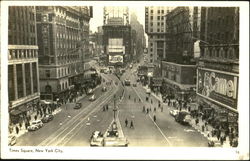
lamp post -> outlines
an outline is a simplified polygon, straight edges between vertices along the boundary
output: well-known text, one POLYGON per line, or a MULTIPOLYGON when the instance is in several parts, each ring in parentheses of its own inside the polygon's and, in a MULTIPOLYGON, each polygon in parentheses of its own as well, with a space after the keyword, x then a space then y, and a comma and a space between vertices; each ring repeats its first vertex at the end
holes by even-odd
POLYGON ((114 115, 114 123, 116 120, 116 113, 117 109, 116 102, 115 97, 116 99, 116 95, 114 95, 114 109, 113 107, 114 115))

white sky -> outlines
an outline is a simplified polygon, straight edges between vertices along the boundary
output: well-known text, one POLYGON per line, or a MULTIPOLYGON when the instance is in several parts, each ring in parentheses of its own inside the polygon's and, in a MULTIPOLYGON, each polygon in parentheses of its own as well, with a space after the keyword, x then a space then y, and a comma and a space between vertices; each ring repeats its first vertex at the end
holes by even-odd
MULTIPOLYGON (((97 31, 97 27, 103 25, 103 7, 105 6, 93 6, 93 18, 90 19, 90 30, 93 32, 97 31)), ((137 14, 137 18, 140 23, 144 26, 144 30, 145 28, 145 11, 144 13, 145 7, 143 6, 129 6, 129 13, 135 12, 137 14)))

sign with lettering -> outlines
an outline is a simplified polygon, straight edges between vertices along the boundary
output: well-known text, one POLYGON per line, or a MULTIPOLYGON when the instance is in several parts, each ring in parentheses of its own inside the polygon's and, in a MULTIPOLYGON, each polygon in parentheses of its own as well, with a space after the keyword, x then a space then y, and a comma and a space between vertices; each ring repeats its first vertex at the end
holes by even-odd
POLYGON ((238 90, 238 75, 236 74, 225 72, 214 70, 206 69, 202 69, 198 68, 198 80, 197 85, 198 83, 197 94, 198 94, 202 96, 218 103, 225 106, 226 107, 232 108, 237 110, 238 90))
POLYGON ((121 55, 115 55, 113 56, 109 55, 109 62, 112 63, 116 63, 120 62, 123 63, 123 56, 121 55))

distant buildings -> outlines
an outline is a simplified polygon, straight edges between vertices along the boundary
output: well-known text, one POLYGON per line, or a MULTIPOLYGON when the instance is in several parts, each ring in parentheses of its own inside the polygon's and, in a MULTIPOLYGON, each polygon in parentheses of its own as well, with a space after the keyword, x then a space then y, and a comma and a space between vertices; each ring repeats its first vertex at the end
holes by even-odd
POLYGON ((136 39, 131 38, 133 39, 131 40, 134 40, 135 43, 134 48, 135 46, 134 53, 135 56, 134 61, 135 59, 139 60, 139 58, 143 56, 144 49, 146 48, 146 40, 144 34, 144 29, 142 24, 140 24, 140 23, 137 19, 137 17, 135 13, 133 13, 131 14, 130 23, 132 30, 135 30, 136 38, 136 39))
POLYGON ((36 29, 36 11, 34 6, 10 6, 9 9, 8 36, 8 94, 9 102, 10 122, 15 124, 20 122, 25 121, 26 116, 33 110, 32 106, 37 104, 39 100, 40 94, 39 83, 38 60, 38 51, 36 29))
POLYGON ((114 66, 123 66, 127 64, 127 62, 131 62, 132 54, 131 50, 132 50, 131 44, 132 46, 131 37, 131 27, 129 24, 129 14, 128 7, 104 7, 104 12, 103 33, 103 39, 104 55, 106 56, 106 60, 105 64, 114 66))
POLYGON ((36 8, 37 30, 37 35, 39 38, 38 44, 39 48, 39 63, 40 83, 41 99, 47 99, 54 100, 57 98, 67 99, 66 98, 70 91, 78 89, 82 86, 83 75, 84 69, 84 62, 88 59, 89 55, 88 51, 89 43, 88 37, 89 31, 89 21, 92 16, 92 7, 74 7, 52 6, 41 6, 36 8))

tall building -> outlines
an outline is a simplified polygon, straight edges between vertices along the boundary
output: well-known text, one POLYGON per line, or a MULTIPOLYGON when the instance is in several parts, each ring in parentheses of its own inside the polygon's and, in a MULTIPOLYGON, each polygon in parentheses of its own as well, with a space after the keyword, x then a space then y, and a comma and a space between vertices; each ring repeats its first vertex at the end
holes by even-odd
POLYGON ((205 117, 210 118, 210 121, 215 128, 220 128, 223 130, 233 129, 234 136, 238 136, 238 94, 239 72, 239 7, 202 7, 201 12, 201 31, 200 35, 201 39, 200 46, 201 50, 197 73, 197 84, 196 91, 199 104, 201 109, 208 111, 205 117))
POLYGON ((145 7, 145 31, 148 36, 148 53, 150 57, 150 58, 149 62, 152 63, 156 64, 160 64, 160 61, 166 57, 165 48, 166 48, 165 44, 166 38, 166 26, 165 15, 169 13, 172 9, 172 7, 160 6, 147 6, 149 7, 145 7))
POLYGON ((128 7, 104 7, 104 15, 103 32, 103 36, 104 54, 106 57, 106 63, 107 65, 116 66, 123 66, 125 65, 132 60, 132 49, 131 44, 132 46, 131 37, 131 27, 129 23, 129 14, 128 7))
POLYGON ((136 59, 138 59, 142 56, 143 56, 144 49, 146 48, 146 40, 145 38, 143 25, 141 24, 140 23, 137 19, 137 17, 135 13, 132 13, 131 15, 130 22, 131 28, 136 31, 136 37, 135 44, 136 42, 135 46, 136 56, 135 54, 136 59))
POLYGON ((82 85, 83 76, 84 68, 84 64, 89 55, 88 50, 89 21, 92 16, 92 7, 75 7, 53 6, 40 6, 35 8, 37 9, 36 13, 37 20, 37 35, 39 38, 38 42, 39 50, 39 61, 40 83, 41 99, 45 99, 54 100, 58 98, 65 99, 67 98, 69 93, 79 89, 82 85))
POLYGON ((39 100, 40 95, 39 82, 38 59, 38 51, 36 29, 36 14, 34 6, 10 6, 9 9, 8 34, 8 94, 9 102, 10 122, 15 124, 24 121, 25 117, 33 110, 32 106, 37 104, 39 100))
POLYGON ((121 25, 128 25, 129 23, 129 11, 128 7, 118 6, 105 6, 104 9, 104 13, 103 17, 104 15, 103 22, 104 20, 103 24, 106 25, 114 25, 112 26, 121 25))
POLYGON ((174 97, 183 101, 189 101, 190 97, 195 98, 196 76, 196 63, 194 59, 194 42, 197 40, 193 38, 194 32, 197 36, 199 32, 198 29, 198 18, 199 16, 196 7, 177 7, 166 15, 166 57, 162 63, 162 75, 164 79, 164 86, 162 89, 164 93, 172 97, 174 97))

